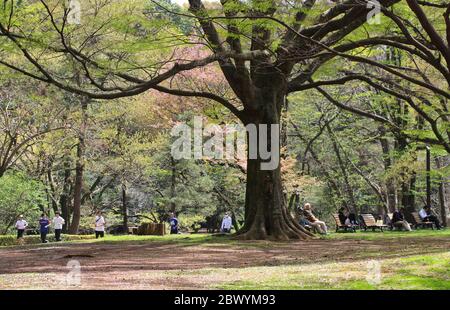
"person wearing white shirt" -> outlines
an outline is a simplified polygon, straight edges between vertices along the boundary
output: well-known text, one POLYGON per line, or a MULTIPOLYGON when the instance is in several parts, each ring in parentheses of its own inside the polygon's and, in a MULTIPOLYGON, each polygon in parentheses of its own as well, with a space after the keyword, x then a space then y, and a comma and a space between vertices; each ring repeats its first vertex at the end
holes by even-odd
POLYGON ((225 233, 230 233, 232 225, 232 219, 229 215, 227 211, 222 221, 221 227, 221 231, 225 233))
POLYGON ((28 225, 28 223, 23 219, 23 215, 20 215, 15 225, 15 226, 17 230, 17 239, 19 239, 23 237, 24 233, 25 230, 28 225))
POLYGON ((61 234, 64 223, 65 225, 65 220, 60 216, 60 212, 58 210, 56 213, 55 211, 55 216, 53 219, 53 223, 55 234, 55 240, 57 241, 61 241, 61 234))
POLYGON ((441 225, 439 221, 438 217, 433 214, 432 215, 431 209, 429 206, 425 206, 419 211, 419 215, 423 221, 433 222, 438 230, 442 229, 441 228, 441 225))
POLYGON ((426 219, 428 216, 427 212, 426 212, 425 208, 422 208, 419 212, 419 214, 422 220, 426 219))
POLYGON ((97 240, 99 237, 104 238, 105 226, 106 223, 101 211, 98 211, 96 216, 95 219, 95 235, 97 240))

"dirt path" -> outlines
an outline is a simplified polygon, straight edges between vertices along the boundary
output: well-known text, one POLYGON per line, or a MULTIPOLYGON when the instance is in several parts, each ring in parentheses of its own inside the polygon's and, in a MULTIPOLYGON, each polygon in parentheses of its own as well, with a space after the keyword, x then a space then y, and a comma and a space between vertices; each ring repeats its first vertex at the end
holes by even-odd
POLYGON ((52 246, 32 246, 0 249, 0 289, 11 288, 67 288, 68 271, 72 270, 66 266, 70 260, 79 261, 81 268, 81 285, 73 288, 86 289, 98 288, 113 289, 157 289, 180 288, 201 289, 207 287, 207 283, 188 283, 176 280, 176 272, 200 274, 203 268, 235 268, 255 266, 272 266, 290 264, 305 264, 332 261, 352 261, 376 257, 380 259, 450 250, 450 240, 442 238, 409 239, 376 241, 350 240, 317 240, 305 242, 273 243, 269 246, 252 247, 221 245, 189 245, 172 243, 146 242, 148 243, 128 242, 59 244, 52 246))

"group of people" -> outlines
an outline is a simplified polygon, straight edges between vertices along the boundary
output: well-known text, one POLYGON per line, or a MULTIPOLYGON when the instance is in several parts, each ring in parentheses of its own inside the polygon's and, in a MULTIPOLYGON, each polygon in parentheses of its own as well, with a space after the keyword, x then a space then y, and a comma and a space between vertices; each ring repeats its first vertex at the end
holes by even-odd
MULTIPOLYGON (((405 214, 406 210, 402 207, 394 212, 392 216, 392 226, 402 228, 407 231, 412 231, 411 226, 407 220, 405 218, 405 214)), ((419 216, 423 222, 430 222, 434 224, 436 228, 436 229, 441 230, 442 226, 438 218, 433 212, 430 206, 424 206, 419 212, 419 216)))
MULTIPOLYGON (((61 215, 59 211, 56 211, 54 219, 50 220, 45 213, 42 213, 38 223, 41 241, 43 243, 48 243, 47 236, 49 233, 49 227, 53 224, 55 239, 57 241, 61 241, 61 235, 63 227, 65 223, 64 219, 61 215)), ((106 222, 103 216, 101 210, 96 213, 94 227, 96 238, 104 237, 105 228, 106 222)), ((23 238, 26 228, 29 226, 23 215, 20 215, 15 225, 17 232, 17 239, 23 238)))
MULTIPOLYGON (((49 228, 53 222, 54 233, 55 233, 55 241, 61 241, 61 236, 62 228, 65 223, 64 219, 61 216, 59 212, 55 212, 55 216, 52 221, 49 220, 46 214, 42 213, 38 222, 40 235, 42 243, 47 243, 47 235, 49 232, 49 228)), ((17 232, 17 240, 23 237, 26 229, 28 226, 28 222, 24 219, 23 215, 20 215, 15 225, 17 232)))
MULTIPOLYGON (((230 233, 233 226, 232 223, 232 219, 229 213, 227 212, 226 212, 222 220, 220 231, 223 233, 230 233)), ((170 233, 173 234, 178 234, 179 232, 179 223, 177 218, 176 217, 174 212, 169 213, 169 217, 170 233)))
MULTIPOLYGON (((321 234, 327 234, 328 232, 326 224, 317 218, 312 211, 311 204, 307 202, 300 211, 301 218, 299 223, 303 226, 307 226, 311 227, 321 234)), ((405 218, 405 208, 402 207, 393 213, 391 221, 393 226, 402 228, 407 231, 411 231, 412 229, 410 224, 405 218)), ((338 216, 341 222, 346 226, 350 228, 353 228, 359 225, 355 214, 350 212, 346 208, 342 207, 338 210, 338 216)), ((419 215, 422 221, 427 222, 432 222, 438 230, 442 228, 442 226, 437 216, 434 214, 429 206, 425 206, 419 211, 419 215)))
MULTIPOLYGON (((54 232, 56 241, 61 241, 61 233, 65 221, 59 212, 55 212, 55 216, 51 222, 45 213, 41 214, 38 224, 42 243, 48 243, 47 236, 49 232, 49 228, 53 223, 54 232)), ((306 203, 300 213, 302 216, 299 223, 303 226, 309 226, 316 230, 319 234, 328 234, 328 229, 326 223, 318 219, 314 214, 310 203, 306 203)), ((402 228, 407 231, 412 231, 411 226, 405 218, 405 208, 400 208, 393 213, 391 221, 393 226, 402 228)), ((355 214, 350 212, 343 207, 339 209, 338 214, 341 223, 349 227, 354 227, 358 225, 357 219, 355 214)), ((442 227, 437 216, 433 214, 430 206, 425 206, 419 211, 419 215, 424 222, 432 222, 438 230, 442 227)), ((95 238, 104 238, 106 221, 101 211, 97 211, 94 222, 95 238)), ((22 215, 20 215, 15 225, 17 232, 17 239, 23 238, 25 230, 29 225, 22 215)), ((220 231, 223 233, 230 233, 233 226, 231 217, 227 211, 222 220, 220 231)), ((179 222, 174 213, 172 212, 169 217, 170 234, 179 234, 179 222)))

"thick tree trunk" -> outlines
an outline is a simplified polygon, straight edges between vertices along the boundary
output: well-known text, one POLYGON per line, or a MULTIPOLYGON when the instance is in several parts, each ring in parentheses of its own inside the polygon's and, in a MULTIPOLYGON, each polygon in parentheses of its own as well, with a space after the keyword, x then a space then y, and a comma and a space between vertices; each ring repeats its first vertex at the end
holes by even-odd
POLYGON ((260 170, 261 159, 248 159, 248 165, 246 194, 245 217, 245 222, 243 227, 238 234, 242 239, 273 239, 277 240, 298 239, 305 239, 312 235, 296 222, 288 211, 286 205, 283 195, 281 178, 280 167, 274 170, 260 170))
MULTIPOLYGON (((244 225, 237 234, 240 239, 272 239, 276 240, 299 239, 306 239, 313 235, 296 222, 287 209, 287 205, 283 192, 280 165, 280 158, 273 153, 270 156, 276 160, 276 168, 272 170, 263 170, 261 164, 274 159, 264 160, 261 157, 260 146, 263 141, 258 138, 257 143, 249 144, 249 148, 247 154, 247 176, 245 210, 245 220, 244 225), (258 149, 256 158, 250 158, 251 146, 258 149)), ((267 150, 271 150, 272 143, 279 143, 274 146, 279 148, 280 138, 280 128, 279 128, 282 103, 284 96, 278 96, 271 93, 262 94, 263 101, 258 104, 258 110, 248 114, 252 115, 247 119, 246 125, 252 124, 256 125, 257 136, 260 137, 260 130, 266 130, 267 138, 267 150), (276 125, 278 129, 277 133, 276 141, 272 141, 271 132, 271 125, 276 125), (264 124, 268 126, 266 128, 258 126, 264 124)))

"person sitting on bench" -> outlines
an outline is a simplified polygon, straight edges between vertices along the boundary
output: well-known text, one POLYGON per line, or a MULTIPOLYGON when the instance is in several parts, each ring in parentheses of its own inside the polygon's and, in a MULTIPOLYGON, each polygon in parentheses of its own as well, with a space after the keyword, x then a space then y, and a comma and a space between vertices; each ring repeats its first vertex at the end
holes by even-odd
POLYGON ((304 227, 307 228, 307 227, 311 227, 311 223, 305 218, 304 214, 301 214, 300 217, 299 224, 304 227))
POLYGON ((320 234, 327 234, 327 227, 325 223, 326 222, 321 221, 316 218, 312 212, 311 207, 312 206, 308 203, 307 202, 304 206, 304 210, 303 211, 307 220, 309 221, 311 226, 315 228, 320 234))
POLYGON ((422 221, 427 222, 433 222, 438 230, 441 229, 441 226, 439 221, 436 215, 432 214, 432 211, 430 207, 428 206, 424 206, 419 212, 419 216, 421 217, 422 221))
POLYGON ((404 219, 405 208, 402 207, 394 212, 392 218, 392 225, 396 227, 403 227, 406 231, 410 231, 412 230, 408 222, 404 219))
POLYGON ((341 207, 338 212, 338 215, 341 222, 342 223, 347 226, 350 227, 354 225, 357 225, 356 219, 356 215, 353 213, 351 213, 343 207, 341 207))

